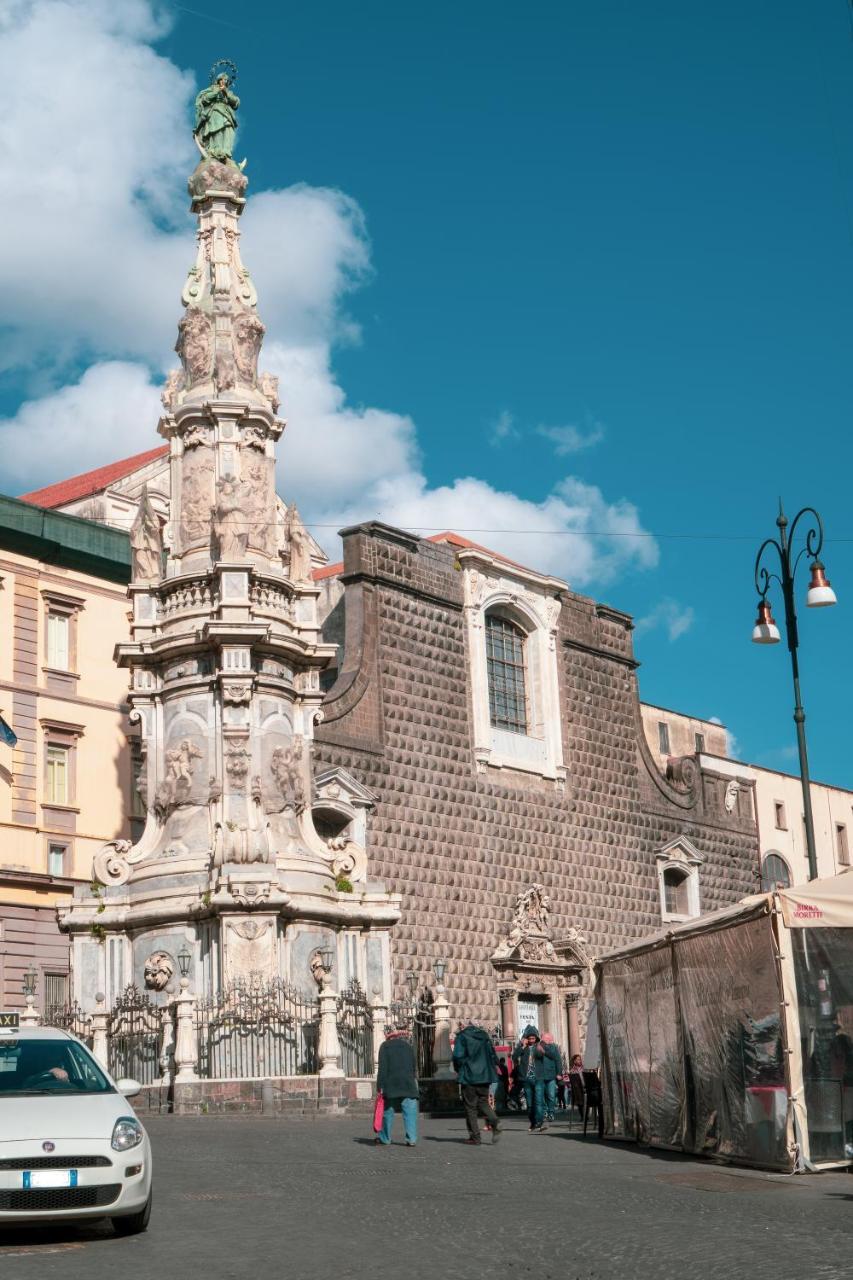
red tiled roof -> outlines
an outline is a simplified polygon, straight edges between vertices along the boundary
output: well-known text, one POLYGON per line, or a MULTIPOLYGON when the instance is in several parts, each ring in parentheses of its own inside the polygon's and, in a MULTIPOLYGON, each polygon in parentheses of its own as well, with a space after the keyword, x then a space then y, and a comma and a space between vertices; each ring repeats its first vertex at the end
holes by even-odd
POLYGON ((55 508, 103 491, 112 483, 153 461, 167 455, 170 447, 166 444, 155 448, 22 495, 19 500, 46 508, 55 508))
MULTIPOLYGON (((431 536, 425 539, 432 542, 444 542, 463 549, 472 549, 480 551, 517 568, 524 568, 524 566, 493 550, 472 541, 452 531, 445 531, 431 536)), ((344 567, 342 561, 313 571, 312 578, 317 581, 337 576, 342 573, 344 567)))

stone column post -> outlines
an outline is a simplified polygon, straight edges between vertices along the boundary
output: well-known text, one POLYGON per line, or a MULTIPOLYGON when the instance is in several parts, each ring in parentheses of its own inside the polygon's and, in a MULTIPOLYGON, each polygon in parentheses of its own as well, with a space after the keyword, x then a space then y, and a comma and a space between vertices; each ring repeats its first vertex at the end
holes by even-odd
POLYGON ((40 1016, 39 1012, 34 1006, 34 996, 28 995, 26 1001, 26 1007, 22 1012, 20 1016, 20 1025, 23 1027, 36 1027, 40 1025, 40 1016))
POLYGON ((568 1031, 568 1048, 570 1062, 573 1055, 581 1053, 578 1011, 578 996, 574 994, 567 997, 568 1031))
POLYGON ((108 1025, 108 1016, 106 1010, 105 996, 101 993, 97 993, 95 997, 96 1003, 96 1009, 91 1018, 91 1024, 93 1039, 93 1054, 105 1069, 109 1069, 108 1062, 109 1058, 107 1029, 108 1025))
POLYGON ((320 1077, 344 1077, 344 1072, 341 1066, 341 1052, 337 1029, 337 994, 331 986, 324 983, 319 996, 320 1016, 320 1027, 318 1053, 320 1064, 320 1077))
POLYGON ((161 1011, 161 1048, 159 1062, 162 1084, 169 1085, 173 1079, 175 1063, 175 1027, 174 1006, 170 1003, 164 1006, 161 1011))
POLYGON ((438 987, 433 1005, 433 1011, 435 1023, 435 1033, 433 1055, 434 1079, 455 1079, 455 1074, 452 1065, 450 1042, 450 1009, 444 985, 438 987))
POLYGON ((510 1045, 514 1045, 517 1038, 516 993, 514 989, 501 989, 499 993, 501 1008, 501 1016, 502 1030, 504 1038, 510 1045))
POLYGON ((196 1072, 197 1058, 197 1049, 192 1020, 194 997, 188 992, 189 978, 180 978, 180 993, 175 1000, 177 1022, 175 1052, 175 1083, 191 1082, 199 1079, 196 1072))
POLYGON ((388 1009, 381 994, 376 994, 372 1006, 372 1024, 374 1067, 378 1069, 379 1050, 384 1040, 388 1014, 388 1009))

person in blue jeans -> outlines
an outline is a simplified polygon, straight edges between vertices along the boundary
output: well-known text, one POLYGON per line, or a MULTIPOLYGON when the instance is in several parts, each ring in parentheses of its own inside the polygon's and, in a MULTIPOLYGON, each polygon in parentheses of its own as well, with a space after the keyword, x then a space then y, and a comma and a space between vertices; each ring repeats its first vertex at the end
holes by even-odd
POLYGON ((543 1063, 544 1105, 546 1121, 555 1121, 557 1094, 557 1078, 562 1070, 562 1056, 553 1036, 549 1033, 543 1033, 541 1041, 541 1045, 544 1056, 543 1063))
POLYGON ((540 1133, 545 1131, 545 1094, 544 1090, 545 1074, 544 1060, 546 1056, 542 1047, 538 1028, 529 1024, 524 1030, 521 1041, 512 1055, 515 1067, 525 1093, 529 1122, 529 1133, 540 1133))
POLYGON ((382 1126, 376 1138, 378 1145, 390 1145, 396 1111, 402 1112, 406 1146, 414 1147, 417 1141, 418 1131, 419 1087, 417 1079, 415 1055, 405 1027, 399 1027, 386 1033, 386 1038, 379 1050, 377 1080, 377 1092, 382 1094, 384 1101, 384 1112, 382 1126))

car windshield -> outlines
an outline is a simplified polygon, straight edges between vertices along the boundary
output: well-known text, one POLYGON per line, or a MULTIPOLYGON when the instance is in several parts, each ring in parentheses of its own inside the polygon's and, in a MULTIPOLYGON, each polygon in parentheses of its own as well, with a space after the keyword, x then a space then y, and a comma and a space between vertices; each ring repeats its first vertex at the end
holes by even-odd
POLYGON ((113 1087, 90 1053, 78 1042, 56 1038, 27 1038, 5 1040, 0 1037, 0 1099, 33 1095, 64 1095, 114 1092, 113 1087))

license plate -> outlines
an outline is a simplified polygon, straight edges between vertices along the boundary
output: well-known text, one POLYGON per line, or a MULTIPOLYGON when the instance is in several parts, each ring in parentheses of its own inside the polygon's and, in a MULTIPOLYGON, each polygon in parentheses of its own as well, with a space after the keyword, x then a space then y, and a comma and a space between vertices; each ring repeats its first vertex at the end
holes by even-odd
POLYGON ((23 1189, 45 1189, 71 1187, 77 1187, 78 1172, 74 1169, 68 1170, 47 1170, 23 1171, 23 1189))

